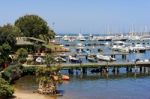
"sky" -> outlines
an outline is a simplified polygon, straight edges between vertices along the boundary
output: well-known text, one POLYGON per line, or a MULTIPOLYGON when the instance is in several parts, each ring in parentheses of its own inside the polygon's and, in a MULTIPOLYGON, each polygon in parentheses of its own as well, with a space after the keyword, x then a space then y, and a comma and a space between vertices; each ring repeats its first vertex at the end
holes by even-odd
POLYGON ((149 32, 150 30, 150 0, 0 0, 0 26, 1 26, 8 23, 14 24, 15 20, 16 20, 20 17, 29 14, 33 14, 38 15, 47 21, 48 25, 52 28, 53 28, 56 33, 79 33, 79 32, 83 33, 104 34, 109 32, 114 33, 123 33, 131 31, 140 32, 144 31, 149 32))

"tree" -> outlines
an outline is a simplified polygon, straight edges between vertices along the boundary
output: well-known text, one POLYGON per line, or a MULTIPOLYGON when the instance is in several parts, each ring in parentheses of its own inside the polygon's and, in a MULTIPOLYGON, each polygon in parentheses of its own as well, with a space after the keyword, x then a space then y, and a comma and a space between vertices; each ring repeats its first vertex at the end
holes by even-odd
POLYGON ((48 44, 49 40, 50 39, 56 38, 55 37, 55 32, 51 29, 49 29, 48 34, 40 34, 39 37, 40 39, 45 40, 48 44))
POLYGON ((49 39, 53 37, 52 35, 56 34, 53 32, 55 31, 50 30, 47 24, 47 22, 40 17, 36 15, 24 15, 26 16, 21 17, 15 21, 15 27, 16 25, 19 29, 20 27, 21 32, 25 35, 23 36, 32 37, 40 38, 42 37, 44 39, 42 36, 48 37, 49 39), (50 34, 49 31, 52 31, 50 34))
MULTIPOLYGON (((62 82, 62 76, 59 72, 59 67, 57 66, 49 66, 45 67, 39 67, 36 72, 36 74, 38 77, 39 85, 38 92, 44 94, 57 94, 57 84, 61 84, 62 82)), ((55 57, 51 57, 49 54, 47 58, 54 60, 55 59, 51 59, 55 57)), ((45 62, 48 63, 47 65, 49 65, 49 63, 50 62, 45 62)), ((50 63, 55 63, 51 61, 50 63)), ((46 61, 48 61, 47 59, 46 61)))
POLYGON ((1 64, 6 61, 7 61, 7 60, 9 57, 10 52, 13 51, 14 46, 15 48, 16 40, 16 36, 19 36, 20 34, 20 30, 16 27, 12 25, 8 24, 6 25, 5 25, 1 27, 0 28, 0 64, 1 64))
POLYGON ((39 93, 48 94, 56 94, 57 92, 57 84, 61 84, 62 82, 62 76, 59 72, 59 68, 57 67, 51 66, 49 67, 39 67, 37 71, 36 72, 37 77, 38 75, 39 86, 38 91, 39 93))
POLYGON ((18 49, 16 53, 17 57, 17 59, 20 63, 24 63, 25 62, 28 55, 28 51, 26 49, 22 48, 18 49))
POLYGON ((12 47, 14 47, 16 42, 16 37, 21 35, 21 31, 19 30, 20 29, 12 25, 8 24, 6 25, 5 25, 2 27, 0 27, 0 39, 1 37, 0 41, 0 45, 4 44, 2 43, 7 43, 12 47))
POLYGON ((22 48, 18 49, 16 53, 18 59, 19 58, 26 58, 28 55, 28 51, 26 49, 22 48))
POLYGON ((53 55, 49 54, 48 54, 45 59, 45 63, 48 65, 46 66, 55 65, 56 62, 53 55))
POLYGON ((0 47, 0 53, 1 51, 0 60, 0 64, 1 64, 7 60, 9 56, 9 54, 11 50, 11 46, 7 43, 3 43, 0 47))

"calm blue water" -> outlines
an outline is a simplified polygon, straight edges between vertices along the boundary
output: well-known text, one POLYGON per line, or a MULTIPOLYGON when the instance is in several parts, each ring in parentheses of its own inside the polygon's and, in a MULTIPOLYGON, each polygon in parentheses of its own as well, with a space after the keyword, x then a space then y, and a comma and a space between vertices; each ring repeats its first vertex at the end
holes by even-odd
POLYGON ((101 79, 100 77, 98 78, 92 79, 92 80, 88 78, 86 80, 85 78, 81 79, 77 78, 73 78, 68 84, 65 84, 61 86, 61 89, 65 89, 65 93, 63 97, 57 99, 150 99, 150 93, 149 95, 150 88, 150 84, 149 86, 150 81, 150 77, 132 78, 128 78, 108 79, 110 78, 101 79))
MULTIPOLYGON (((58 87, 58 89, 63 90, 64 93, 62 97, 54 97, 46 96, 43 98, 40 99, 150 99, 150 93, 149 95, 150 89, 150 74, 121 74, 117 75, 93 74, 94 75, 80 76, 72 76, 70 81, 67 81, 58 87)), ((15 85, 18 90, 27 94, 34 94, 35 98, 37 95, 38 94, 31 93, 39 86, 37 85, 35 77, 31 76, 26 76, 17 81, 15 85)), ((34 97, 31 97, 31 99, 34 99, 34 97)))

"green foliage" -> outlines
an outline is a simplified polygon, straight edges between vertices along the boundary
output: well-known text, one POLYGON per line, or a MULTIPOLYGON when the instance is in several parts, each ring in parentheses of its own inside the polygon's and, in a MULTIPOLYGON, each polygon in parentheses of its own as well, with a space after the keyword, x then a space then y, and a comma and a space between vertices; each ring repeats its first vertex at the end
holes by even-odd
POLYGON ((22 33, 21 32, 19 28, 15 26, 10 24, 8 24, 4 25, 2 28, 1 26, 1 31, 6 34, 9 33, 7 34, 11 34, 15 36, 15 37, 20 36, 21 36, 22 33))
POLYGON ((37 69, 38 69, 38 67, 32 66, 28 67, 24 67, 23 70, 23 75, 34 75, 35 74, 37 69))
POLYGON ((5 97, 12 96, 14 92, 14 88, 11 86, 10 86, 8 82, 1 78, 0 79, 0 97, 7 96, 5 97))
MULTIPOLYGON (((0 63, 1 65, 4 61, 4 59, 0 57, 0 63)), ((0 68, 1 68, 1 67, 0 66, 0 68)))
POLYGON ((53 55, 49 54, 48 54, 45 59, 45 64, 46 62, 47 66, 50 66, 51 64, 55 64, 56 62, 53 55))
POLYGON ((10 50, 11 52, 11 46, 7 43, 3 43, 0 47, 0 53, 1 51, 0 60, 0 64, 7 60, 9 56, 10 50))
POLYGON ((55 34, 54 32, 50 34, 50 35, 48 33, 50 30, 47 24, 47 22, 40 17, 36 15, 26 15, 22 17, 21 17, 17 20, 16 20, 15 24, 19 29, 20 27, 21 32, 25 35, 23 36, 31 37, 35 37, 39 38, 39 35, 41 38, 40 34, 41 35, 45 36, 44 35, 48 37, 51 36, 51 34, 55 34))
POLYGON ((18 49, 16 53, 17 59, 19 63, 23 63, 26 62, 26 58, 28 55, 28 51, 26 49, 22 48, 18 49))
POLYGON ((28 60, 24 57, 20 57, 19 59, 18 57, 18 62, 23 64, 24 63, 28 60))
POLYGON ((59 67, 53 66, 49 66, 51 67, 40 67, 36 70, 36 74, 38 77, 38 81, 46 83, 54 83, 54 85, 59 84, 63 83, 62 82, 62 76, 59 72, 60 68, 59 70, 59 67), (57 77, 57 79, 54 78, 57 77))
POLYGON ((16 27, 12 25, 8 24, 6 25, 5 25, 2 27, 0 27, 0 39, 1 37, 0 41, 0 45, 2 45, 4 43, 8 43, 9 45, 14 47, 14 46, 16 42, 16 38, 15 37, 20 34, 21 34, 19 28, 16 27))
POLYGON ((28 55, 28 51, 26 49, 22 48, 21 48, 17 50, 16 54, 18 59, 21 58, 26 58, 28 55))
POLYGON ((7 43, 3 43, 2 46, 3 50, 8 51, 10 51, 11 50, 11 46, 7 43))
POLYGON ((37 79, 39 82, 39 86, 40 90, 44 90, 42 91, 46 90, 50 92, 48 93, 55 94, 56 94, 57 86, 57 84, 61 84, 62 82, 62 76, 59 72, 60 68, 59 67, 54 65, 55 61, 53 56, 51 55, 47 55, 45 61, 46 61, 47 67, 39 67, 36 71, 37 79), (54 66, 52 66, 53 63, 54 66), (51 64, 51 67, 50 65, 51 64))
POLYGON ((40 39, 45 40, 48 44, 49 40, 50 39, 56 38, 55 37, 55 32, 54 31, 50 29, 48 32, 48 34, 40 34, 39 37, 40 39))
POLYGON ((2 74, 2 78, 3 78, 9 82, 12 82, 16 79, 20 78, 23 72, 22 69, 23 69, 22 65, 15 65, 11 66, 9 66, 5 69, 3 70, 4 72, 2 74))
POLYGON ((55 34, 56 35, 54 31, 51 29, 50 29, 48 33, 49 38, 51 39, 55 38, 55 34))
POLYGON ((8 57, 9 53, 10 55, 10 51, 12 51, 15 46, 16 40, 15 36, 16 38, 17 34, 18 36, 20 32, 18 28, 9 24, 6 25, 2 26, 4 27, 0 27, 0 55, 1 53, 0 57, 0 61, 1 59, 0 64, 3 62, 7 61, 8 57))

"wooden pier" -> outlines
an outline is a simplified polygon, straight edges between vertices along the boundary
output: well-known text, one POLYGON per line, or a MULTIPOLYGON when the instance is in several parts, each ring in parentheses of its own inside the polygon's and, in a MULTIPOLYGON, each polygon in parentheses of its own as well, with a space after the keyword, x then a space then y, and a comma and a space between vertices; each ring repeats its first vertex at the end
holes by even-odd
MULTIPOLYGON (((112 72, 119 72, 119 68, 126 68, 127 73, 128 72, 132 72, 132 68, 133 69, 139 68, 139 71, 142 72, 150 71, 150 62, 103 62, 99 63, 90 63, 74 64, 69 63, 71 64, 61 64, 60 67, 61 70, 68 70, 69 75, 70 74, 71 74, 75 73, 72 71, 76 70, 80 70, 83 74, 86 74, 87 73, 87 69, 93 68, 97 68, 107 70, 105 71, 109 72, 109 68, 112 68, 112 72)), ((26 67, 31 66, 39 66, 46 67, 46 65, 28 65, 24 64, 22 65, 26 67)))

